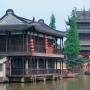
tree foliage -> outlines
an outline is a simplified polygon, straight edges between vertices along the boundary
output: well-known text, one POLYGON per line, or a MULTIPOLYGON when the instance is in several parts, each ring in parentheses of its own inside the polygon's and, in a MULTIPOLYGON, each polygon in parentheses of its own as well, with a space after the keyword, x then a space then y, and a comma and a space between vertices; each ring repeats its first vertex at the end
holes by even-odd
POLYGON ((77 31, 76 18, 76 11, 74 10, 72 10, 70 21, 69 24, 70 22, 70 28, 69 32, 67 36, 67 38, 65 42, 64 52, 67 57, 67 58, 69 61, 68 60, 69 64, 74 64, 76 61, 77 55, 78 55, 80 50, 80 46, 79 39, 77 31))
POLYGON ((56 24, 56 20, 54 14, 52 14, 50 18, 50 22, 49 26, 54 29, 56 29, 55 22, 56 24))

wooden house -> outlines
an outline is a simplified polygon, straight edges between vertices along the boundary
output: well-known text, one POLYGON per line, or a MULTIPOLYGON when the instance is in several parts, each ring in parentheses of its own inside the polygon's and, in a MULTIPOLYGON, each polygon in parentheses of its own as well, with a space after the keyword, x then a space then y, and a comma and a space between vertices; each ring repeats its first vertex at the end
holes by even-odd
POLYGON ((3 17, 0 18, 0 56, 2 56, 7 57, 6 66, 6 76, 10 78, 13 77, 25 77, 33 75, 40 75, 50 74, 61 73, 61 68, 58 72, 57 67, 57 62, 63 63, 64 56, 63 51, 63 38, 65 35, 65 33, 57 30, 55 30, 51 28, 46 24, 45 24, 43 19, 41 19, 37 21, 33 18, 33 20, 26 19, 21 17, 17 16, 12 9, 8 9, 3 17))

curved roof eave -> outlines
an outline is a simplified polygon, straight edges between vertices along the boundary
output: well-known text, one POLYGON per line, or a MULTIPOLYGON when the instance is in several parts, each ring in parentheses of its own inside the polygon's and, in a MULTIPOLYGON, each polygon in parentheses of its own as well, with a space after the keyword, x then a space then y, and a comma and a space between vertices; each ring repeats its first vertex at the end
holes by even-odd
POLYGON ((32 26, 39 32, 50 35, 58 37, 65 37, 66 36, 65 32, 60 31, 51 29, 51 28, 44 27, 40 24, 36 22, 34 23, 33 23, 29 26, 32 26))

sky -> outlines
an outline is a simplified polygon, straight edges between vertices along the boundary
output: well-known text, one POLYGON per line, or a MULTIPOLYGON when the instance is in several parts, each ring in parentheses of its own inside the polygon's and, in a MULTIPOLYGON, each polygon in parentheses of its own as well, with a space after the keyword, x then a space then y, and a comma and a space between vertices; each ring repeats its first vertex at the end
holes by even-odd
POLYGON ((65 31, 67 26, 66 27, 65 21, 69 20, 68 19, 68 15, 69 17, 71 12, 76 6, 77 10, 83 10, 84 7, 87 10, 89 10, 90 6, 90 0, 1 0, 0 3, 0 17, 2 17, 5 13, 7 9, 13 9, 16 15, 32 20, 33 16, 34 16, 36 21, 38 21, 38 19, 44 19, 45 23, 48 24, 49 24, 50 20, 50 17, 52 13, 54 13, 56 20, 56 29, 61 31, 65 31))

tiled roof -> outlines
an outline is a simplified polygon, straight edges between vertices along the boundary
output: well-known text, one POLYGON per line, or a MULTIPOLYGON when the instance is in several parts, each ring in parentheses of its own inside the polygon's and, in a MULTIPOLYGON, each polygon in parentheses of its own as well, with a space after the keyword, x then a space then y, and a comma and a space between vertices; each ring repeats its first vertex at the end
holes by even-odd
POLYGON ((32 21, 18 16, 13 13, 15 12, 11 9, 9 9, 5 12, 7 13, 2 17, 0 19, 0 25, 18 25, 27 24, 31 22, 32 21))
POLYGON ((86 11, 84 10, 82 11, 76 11, 76 14, 77 22, 90 22, 90 11, 86 11))
POLYGON ((55 30, 51 28, 46 24, 45 24, 43 19, 40 19, 37 23, 34 19, 33 17, 33 20, 31 20, 21 17, 17 16, 12 9, 8 9, 6 12, 6 14, 1 18, 0 19, 0 32, 3 31, 12 31, 19 30, 17 31, 22 30, 20 31, 25 30, 31 30, 28 28, 34 27, 37 32, 40 32, 46 34, 52 35, 58 37, 60 37, 65 36, 65 32, 59 31, 60 30, 55 30))

